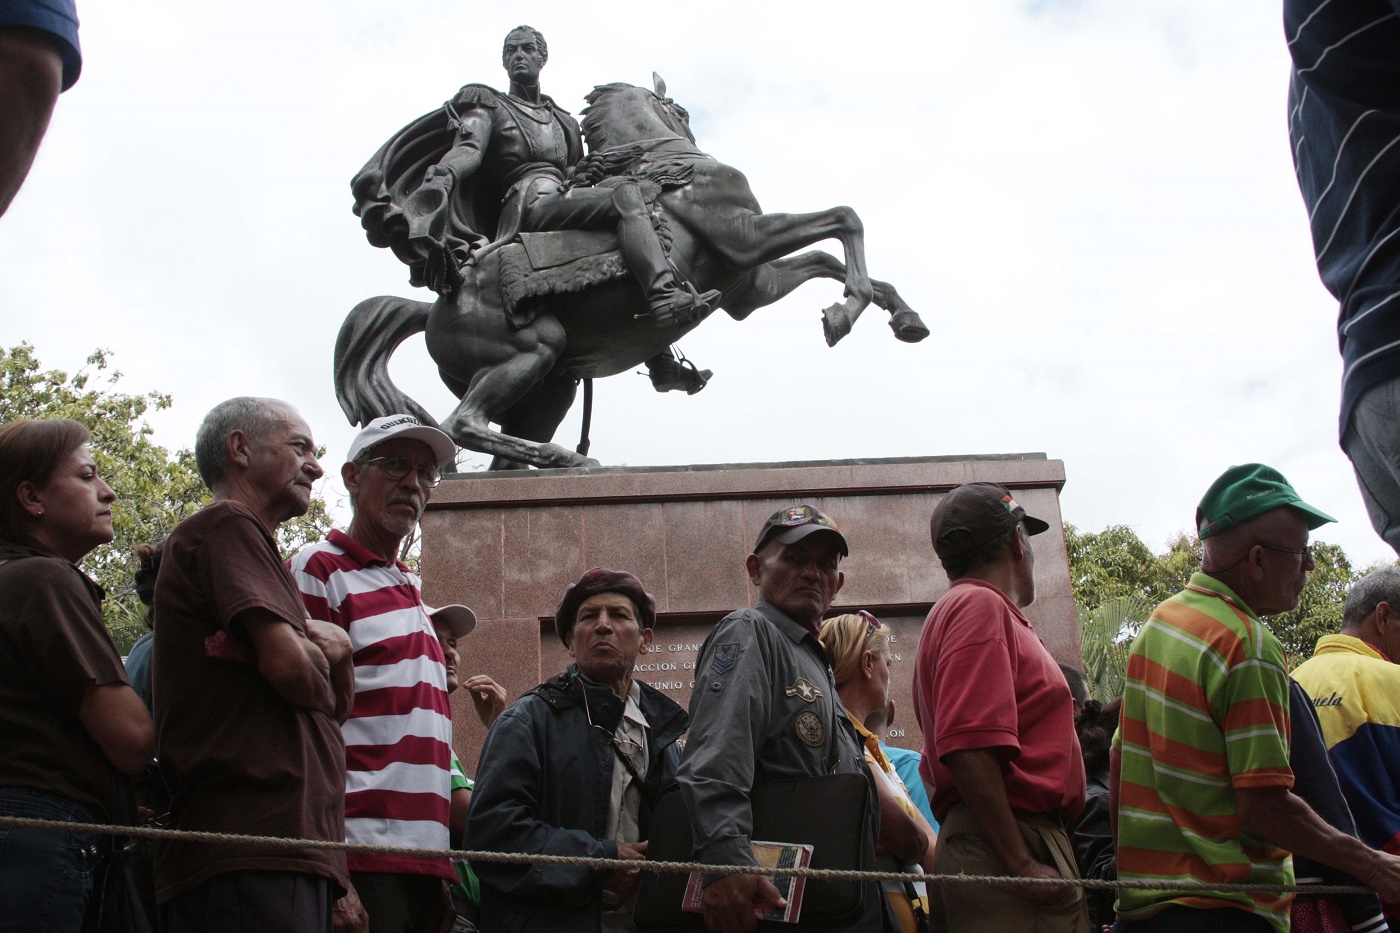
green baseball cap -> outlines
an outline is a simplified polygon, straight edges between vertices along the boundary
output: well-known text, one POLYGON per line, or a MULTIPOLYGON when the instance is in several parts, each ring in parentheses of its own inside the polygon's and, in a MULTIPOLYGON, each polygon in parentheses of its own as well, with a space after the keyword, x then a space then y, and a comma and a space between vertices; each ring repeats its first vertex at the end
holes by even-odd
POLYGON ((1264 464, 1250 463, 1230 467, 1208 489, 1197 508, 1196 521, 1200 538, 1204 539, 1259 517, 1280 507, 1291 507, 1304 514, 1309 530, 1325 524, 1335 522, 1335 518, 1304 502, 1280 472, 1264 464))

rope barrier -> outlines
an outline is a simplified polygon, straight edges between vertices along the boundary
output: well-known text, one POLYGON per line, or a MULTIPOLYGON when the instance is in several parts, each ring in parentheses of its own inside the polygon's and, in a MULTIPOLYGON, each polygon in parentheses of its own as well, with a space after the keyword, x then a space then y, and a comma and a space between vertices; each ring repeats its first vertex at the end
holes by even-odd
POLYGON ((1080 887, 1089 891, 1113 891, 1125 889, 1195 892, 1337 895, 1373 893, 1370 888, 1357 885, 1210 884, 1199 882, 1125 881, 1116 880, 1021 878, 989 875, 913 873, 805 868, 768 868, 752 866, 716 865, 698 862, 643 861, 571 856, 448 849, 442 850, 172 829, 145 826, 119 826, 0 815, 0 827, 22 827, 63 830, 150 840, 240 844, 271 849, 306 849, 392 855, 415 858, 531 865, 555 864, 589 868, 640 870, 662 873, 701 873, 717 875, 749 875, 802 877, 817 880, 852 880, 949 883, 1023 887, 1080 887))

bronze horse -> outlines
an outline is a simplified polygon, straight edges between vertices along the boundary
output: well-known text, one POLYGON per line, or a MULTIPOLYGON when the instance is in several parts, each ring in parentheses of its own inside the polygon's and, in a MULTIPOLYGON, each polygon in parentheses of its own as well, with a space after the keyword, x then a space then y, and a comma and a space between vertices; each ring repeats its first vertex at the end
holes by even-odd
MULTIPOLYGON (((664 350, 707 317, 662 329, 646 318, 643 293, 631 276, 592 277, 560 294, 535 295, 524 310, 508 302, 501 287, 517 273, 511 250, 524 255, 518 236, 479 248, 461 269, 462 285, 433 303, 382 295, 357 304, 341 327, 335 350, 335 384, 339 404, 354 425, 391 413, 410 413, 430 424, 437 420, 395 386, 387 373, 389 358, 403 340, 422 331, 444 383, 461 401, 440 425, 461 447, 494 455, 491 469, 598 466, 598 461, 550 442, 574 400, 579 380, 627 372, 664 350)), ((871 301, 891 314, 890 324, 899 340, 915 343, 929 335, 926 326, 890 285, 867 277, 861 221, 852 209, 842 206, 809 214, 763 214, 743 174, 696 149, 685 111, 665 97, 659 78, 656 92, 626 84, 601 85, 589 93, 582 126, 590 154, 577 169, 573 182, 605 184, 618 175, 646 179, 670 245, 670 261, 699 290, 719 289, 721 308, 737 321, 782 298, 804 282, 820 277, 844 281, 846 299, 822 312, 828 346, 842 339, 871 301), (840 240, 845 262, 819 250, 787 255, 829 237, 840 240)), ((545 252, 606 252, 608 233, 568 231, 524 236, 556 238, 545 252)))

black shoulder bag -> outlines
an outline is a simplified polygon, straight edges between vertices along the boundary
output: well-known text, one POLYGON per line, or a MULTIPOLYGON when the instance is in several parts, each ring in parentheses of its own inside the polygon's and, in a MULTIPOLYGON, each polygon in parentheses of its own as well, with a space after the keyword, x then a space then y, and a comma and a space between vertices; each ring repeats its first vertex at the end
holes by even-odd
MULTIPOLYGON (((101 854, 93 870, 93 886, 83 924, 83 933, 154 933, 155 927, 138 888, 133 862, 136 856, 132 840, 124 836, 104 835, 99 844, 101 854)), ((114 770, 110 770, 112 792, 110 820, 113 825, 132 825, 132 816, 126 783, 114 770)))
MULTIPOLYGON (((814 846, 810 868, 874 870, 873 849, 868 840, 869 803, 867 777, 861 773, 841 773, 784 781, 756 783, 750 794, 753 817, 752 839, 789 843, 805 843, 814 846)), ((643 867, 634 920, 643 933, 666 931, 705 931, 703 916, 680 910, 689 876, 683 873, 648 872, 643 867)), ((801 927, 848 927, 865 912, 865 884, 855 881, 831 881, 807 879, 801 913, 801 927)), ((652 816, 646 859, 665 861, 690 861, 693 857, 693 841, 688 813, 678 789, 673 787, 661 796, 652 816)), ((760 922, 760 930, 792 930, 791 924, 760 922)))
MULTIPOLYGON (((750 839, 813 845, 811 869, 875 870, 873 842, 867 829, 874 816, 870 811, 869 777, 865 772, 833 773, 839 755, 834 703, 827 774, 786 781, 756 780, 749 794, 753 821, 750 839)), ((643 933, 706 931, 702 916, 681 910, 689 875, 682 874, 643 871, 633 920, 643 933)), ((801 910, 802 928, 843 928, 855 922, 866 913, 866 886, 863 882, 807 879, 801 910)), ((646 859, 661 861, 689 861, 694 857, 690 818, 678 789, 673 787, 661 796, 652 815, 646 859)), ((761 920, 759 930, 792 930, 792 924, 761 920)))

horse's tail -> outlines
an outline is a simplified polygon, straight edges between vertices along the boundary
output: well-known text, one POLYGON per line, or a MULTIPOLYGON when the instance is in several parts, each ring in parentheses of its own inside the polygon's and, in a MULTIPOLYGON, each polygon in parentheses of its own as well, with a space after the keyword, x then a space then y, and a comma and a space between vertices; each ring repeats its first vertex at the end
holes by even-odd
POLYGON ((348 315, 339 332, 334 351, 334 376, 336 396, 342 409, 352 424, 362 427, 375 418, 393 414, 411 414, 426 424, 437 425, 437 420, 396 386, 389 375, 388 363, 395 350, 408 337, 425 331, 432 303, 393 296, 379 296, 358 303, 348 315))

